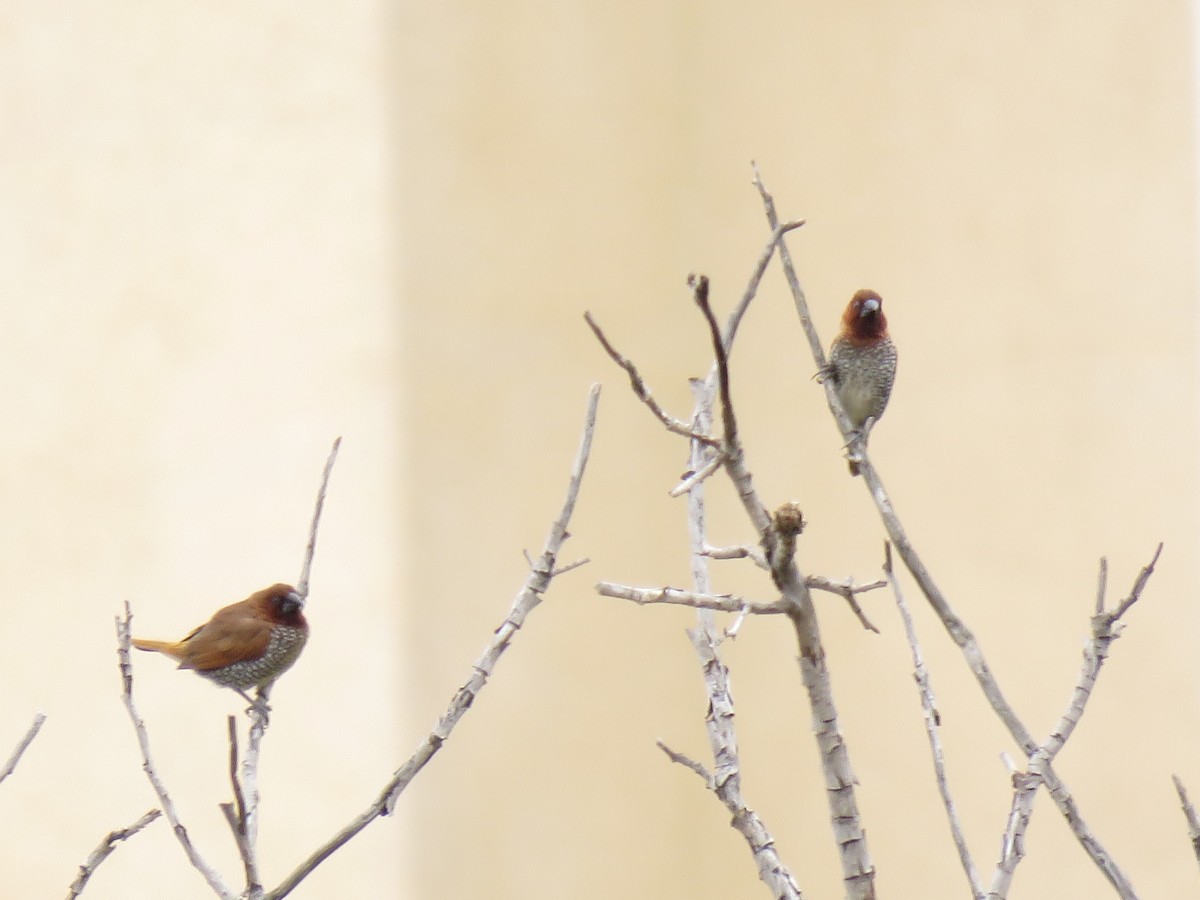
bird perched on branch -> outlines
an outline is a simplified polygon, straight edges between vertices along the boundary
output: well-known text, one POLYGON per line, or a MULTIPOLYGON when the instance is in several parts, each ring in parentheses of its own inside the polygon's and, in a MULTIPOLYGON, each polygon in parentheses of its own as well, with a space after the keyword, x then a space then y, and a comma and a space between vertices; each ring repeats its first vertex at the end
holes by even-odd
POLYGON ((882 309, 882 298, 874 290, 864 289, 856 292, 843 313, 841 331, 832 343, 829 364, 823 374, 833 380, 838 395, 855 431, 851 441, 849 467, 852 475, 860 474, 853 445, 860 443, 864 446, 871 428, 886 408, 894 382, 897 360, 896 349, 888 333, 887 321, 882 309))
POLYGON ((304 598, 290 585, 276 584, 253 594, 248 598, 218 610, 207 623, 196 628, 179 642, 160 641, 134 638, 131 644, 138 649, 159 652, 179 662, 179 668, 190 669, 220 685, 232 688, 256 705, 246 692, 251 688, 265 689, 295 663, 309 636, 309 627, 302 613, 304 598))

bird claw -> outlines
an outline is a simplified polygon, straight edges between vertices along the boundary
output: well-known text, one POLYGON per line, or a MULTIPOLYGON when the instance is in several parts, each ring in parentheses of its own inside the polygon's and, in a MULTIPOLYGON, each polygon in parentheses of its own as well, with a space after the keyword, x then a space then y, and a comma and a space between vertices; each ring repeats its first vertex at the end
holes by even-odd
POLYGON ((250 704, 245 711, 247 715, 255 714, 262 719, 265 724, 268 720, 271 708, 265 696, 260 692, 255 698, 251 698, 248 694, 237 688, 237 692, 250 704))
POLYGON ((862 462, 867 440, 871 429, 876 421, 874 417, 868 417, 860 428, 851 432, 849 440, 843 447, 847 454, 847 458, 851 475, 856 476, 860 474, 859 463, 862 462))
POLYGON ((836 370, 832 363, 827 363, 816 372, 811 378, 819 384, 823 384, 827 379, 834 378, 836 384, 836 370))

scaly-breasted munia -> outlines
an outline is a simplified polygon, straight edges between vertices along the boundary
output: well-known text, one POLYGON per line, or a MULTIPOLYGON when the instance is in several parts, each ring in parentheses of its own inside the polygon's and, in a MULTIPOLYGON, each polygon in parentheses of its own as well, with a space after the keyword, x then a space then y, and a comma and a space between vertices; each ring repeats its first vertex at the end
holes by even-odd
POLYGON ((854 458, 853 444, 861 439, 864 444, 871 428, 885 410, 893 387, 897 361, 896 349, 888 333, 887 321, 882 309, 882 298, 873 290, 864 289, 855 292, 842 317, 842 330, 832 343, 827 375, 833 379, 839 397, 856 432, 851 448, 850 473, 858 476, 859 468, 854 458))
POLYGON ((136 649, 159 652, 179 662, 179 668, 190 669, 220 685, 233 688, 248 699, 247 689, 267 687, 295 663, 309 636, 309 627, 302 613, 304 598, 290 585, 276 584, 253 594, 248 598, 218 610, 207 623, 196 628, 178 643, 134 638, 131 642, 136 649))

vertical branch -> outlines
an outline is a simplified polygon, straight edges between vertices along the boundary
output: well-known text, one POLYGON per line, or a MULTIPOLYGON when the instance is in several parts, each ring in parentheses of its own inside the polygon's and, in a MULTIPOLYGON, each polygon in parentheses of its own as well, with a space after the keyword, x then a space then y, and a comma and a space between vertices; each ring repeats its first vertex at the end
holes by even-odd
POLYGON ((322 478, 317 496, 302 568, 301 574, 297 584, 297 591, 301 596, 306 598, 308 594, 309 578, 315 550, 318 529, 331 473, 341 442, 340 435, 334 441, 323 470, 322 478))
POLYGON ((1037 776, 1013 769, 1012 774, 1013 795, 1009 816, 1003 836, 1000 857, 985 900, 1006 900, 1016 868, 1025 856, 1025 835, 1032 815, 1035 796, 1042 780, 1037 776))
POLYGON ((202 858, 192 843, 187 831, 180 820, 173 802, 158 772, 150 751, 149 739, 145 724, 137 710, 133 697, 133 677, 130 657, 132 612, 127 601, 124 616, 115 618, 118 641, 118 662, 123 685, 123 701, 136 734, 143 761, 143 768, 159 800, 161 807, 190 863, 201 874, 212 889, 223 900, 237 900, 237 896, 225 883, 218 872, 202 858))
POLYGON ((844 738, 840 732, 830 678, 815 611, 807 583, 794 562, 795 540, 805 524, 796 504, 784 504, 772 518, 758 496, 744 458, 733 405, 727 352, 708 299, 708 280, 701 276, 690 279, 696 302, 709 325, 716 362, 722 420, 725 469, 759 535, 774 580, 783 597, 799 643, 801 674, 808 696, 827 787, 827 797, 847 895, 854 900, 871 900, 875 897, 874 870, 856 802, 853 774, 844 738))
MULTIPOLYGON (((753 854, 760 879, 768 886, 777 900, 803 900, 799 885, 780 857, 774 839, 756 812, 747 806, 741 791, 740 764, 734 715, 734 705, 726 667, 720 657, 714 614, 711 610, 697 609, 697 627, 687 632, 698 656, 709 701, 705 723, 715 769, 711 777, 701 766, 695 768, 733 816, 732 824, 745 838, 753 854)), ((707 554, 705 492, 704 480, 697 480, 687 491, 688 526, 693 582, 696 591, 707 594, 712 590, 707 554)), ((691 384, 695 405, 691 429, 698 434, 707 434, 712 426, 713 386, 712 381, 693 379, 691 384)), ((704 442, 693 439, 690 446, 690 467, 693 472, 702 471, 718 454, 704 442)), ((660 744, 672 759, 686 765, 685 758, 660 744)))
POLYGON ((261 888, 257 865, 256 848, 247 842, 247 806, 243 789, 238 775, 239 757, 236 718, 230 714, 227 719, 227 729, 229 745, 229 774, 234 799, 233 803, 221 803, 220 807, 232 831, 243 864, 248 897, 253 896, 253 885, 261 888))
POLYGON ((243 861, 247 880, 246 889, 246 900, 259 900, 263 895, 263 886, 260 878, 257 854, 257 843, 260 796, 257 777, 260 751, 268 721, 266 702, 268 698, 271 684, 258 688, 257 695, 260 701, 249 708, 248 712, 251 722, 248 734, 246 751, 241 761, 239 781, 244 813, 241 819, 241 834, 244 844, 243 861))
POLYGON ((913 661, 914 675, 920 694, 928 739, 934 766, 936 783, 946 812, 953 840, 964 872, 968 880, 973 897, 982 900, 983 893, 977 872, 966 843, 961 823, 949 788, 939 731, 940 721, 929 673, 925 666, 914 624, 893 569, 890 544, 885 544, 884 573, 891 587, 903 622, 913 661))
MULTIPOLYGON (((256 701, 248 710, 250 720, 245 753, 241 760, 240 770, 235 776, 235 795, 241 809, 237 832, 238 842, 246 877, 245 897, 249 900, 262 900, 264 890, 261 880, 257 855, 260 795, 258 784, 258 773, 261 748, 268 724, 269 696, 272 683, 258 687, 256 701)), ((297 590, 301 596, 307 598, 309 590, 309 581, 323 508, 333 467, 342 441, 340 436, 334 440, 324 466, 317 494, 297 590)), ((230 739, 236 752, 236 737, 230 739)))

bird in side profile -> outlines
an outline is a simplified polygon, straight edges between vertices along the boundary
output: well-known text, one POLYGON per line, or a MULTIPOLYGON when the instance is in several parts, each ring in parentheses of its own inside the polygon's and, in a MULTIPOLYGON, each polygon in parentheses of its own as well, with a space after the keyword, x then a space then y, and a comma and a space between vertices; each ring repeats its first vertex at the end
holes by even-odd
POLYGON ((220 685, 232 688, 258 708, 258 704, 245 692, 251 688, 265 689, 295 663, 309 636, 309 627, 302 613, 304 598, 290 585, 280 583, 256 592, 246 599, 218 610, 208 622, 196 628, 179 642, 160 641, 135 638, 131 642, 136 649, 159 652, 179 662, 179 668, 190 669, 220 685))
POLYGON ((860 442, 864 447, 871 428, 885 410, 892 390, 897 364, 897 351, 888 333, 887 321, 882 309, 882 298, 874 290, 864 289, 856 292, 843 313, 841 331, 832 343, 829 364, 823 374, 833 379, 837 393, 855 430, 852 440, 849 464, 851 475, 860 474, 853 447, 860 442))

